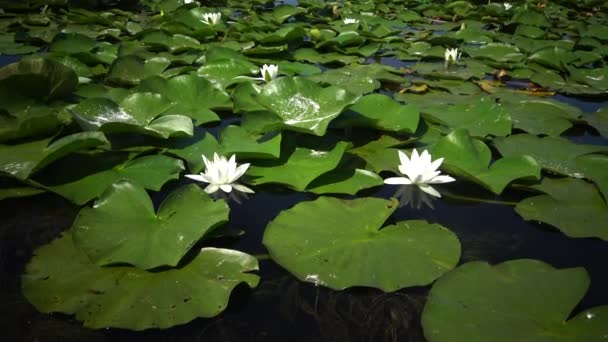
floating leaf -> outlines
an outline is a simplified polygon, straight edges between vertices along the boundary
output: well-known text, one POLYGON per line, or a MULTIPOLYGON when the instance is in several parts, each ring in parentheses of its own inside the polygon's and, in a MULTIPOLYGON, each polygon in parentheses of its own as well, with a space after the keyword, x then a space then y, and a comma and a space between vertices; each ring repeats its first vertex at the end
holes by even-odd
POLYGON ((585 119, 588 123, 590 125, 596 129, 603 137, 608 137, 608 107, 604 107, 592 115, 585 116, 585 119))
POLYGON ((229 209, 224 200, 214 201, 197 185, 191 184, 174 191, 165 199, 156 213, 152 202, 143 188, 127 181, 121 181, 114 184, 97 200, 92 208, 87 207, 81 210, 72 227, 75 245, 88 255, 93 263, 100 266, 122 263, 127 263, 143 269, 147 269, 163 266, 176 266, 189 249, 209 231, 218 226, 227 222, 229 209))
POLYGON ((428 284, 456 265, 460 257, 460 243, 454 234, 438 224, 430 224, 422 220, 404 221, 380 229, 383 223, 397 209, 398 202, 374 198, 364 198, 352 200, 342 200, 329 197, 321 197, 314 201, 302 202, 292 208, 280 213, 266 228, 263 241, 273 259, 301 280, 330 287, 334 289, 342 289, 354 286, 367 286, 374 287, 387 291, 395 291, 402 288, 428 284), (394 263, 388 263, 387 260, 398 260, 394 263))
POLYGON ((134 159, 128 153, 116 152, 105 152, 92 154, 74 154, 65 158, 49 167, 45 173, 34 179, 39 183, 43 184, 45 188, 58 194, 77 204, 82 205, 98 197, 112 184, 121 179, 126 179, 149 190, 160 191, 162 187, 167 181, 178 178, 180 173, 185 169, 181 160, 159 155, 153 155, 145 156, 134 159), (75 168, 74 164, 80 166, 75 168))
POLYGON ((589 278, 584 268, 574 268, 558 270, 545 263, 536 260, 523 259, 504 262, 493 267, 485 262, 471 262, 459 267, 437 281, 432 288, 422 315, 422 324, 426 338, 431 342, 448 341, 468 341, 472 342, 493 341, 499 342, 516 341, 532 341, 555 342, 566 339, 570 341, 600 341, 608 332, 608 306, 595 307, 584 311, 569 319, 571 312, 583 297, 589 285, 589 278))
POLYGON ((197 74, 188 74, 174 77, 168 80, 157 76, 143 80, 136 89, 142 92, 151 92, 160 94, 172 102, 173 105, 163 114, 184 115, 193 118, 198 126, 210 122, 219 121, 219 117, 212 110, 228 110, 233 108, 228 94, 214 87, 213 84, 197 74))
POLYGON ((108 143, 103 133, 99 132, 84 132, 66 136, 51 143, 52 138, 44 139, 17 145, 0 145, 0 171, 9 174, 18 179, 23 180, 29 178, 32 174, 59 159, 74 152, 87 149, 108 143))
POLYGON ((121 85, 133 85, 138 83, 143 79, 160 74, 170 65, 170 61, 166 58, 162 57, 154 57, 149 59, 145 59, 134 55, 125 55, 117 58, 111 66, 106 78, 108 82, 115 83, 121 85))
POLYGON ((15 63, 10 64, 0 68, 0 90, 36 98, 40 98, 44 97, 52 99, 64 97, 72 93, 78 85, 78 77, 73 70, 57 62, 42 58, 27 58, 15 63))
POLYGON ((362 97, 355 103, 351 106, 347 112, 340 116, 335 123, 337 127, 369 127, 384 131, 405 132, 414 133, 417 129, 419 118, 419 113, 416 106, 412 105, 402 105, 385 95, 379 94, 370 94, 362 97))
MULTIPOLYGON (((491 163, 491 151, 482 141, 472 138, 465 129, 457 129, 441 139, 431 148, 433 157, 446 158, 441 167, 446 169, 450 175, 461 176, 480 184, 496 194, 500 194, 508 184, 514 180, 522 178, 540 179, 540 166, 532 157, 525 155, 506 157, 491 163)), ((394 159, 397 163, 397 155, 394 159)))
POLYGON ((146 93, 135 93, 124 98, 119 105, 108 99, 100 98, 85 99, 71 109, 72 112, 83 129, 88 130, 100 130, 106 132, 137 132, 163 138, 174 136, 191 136, 193 132, 192 120, 188 117, 181 115, 163 115, 166 111, 172 107, 172 103, 160 94, 146 93))
POLYGON ((339 167, 317 178, 311 183, 308 186, 306 190, 318 194, 343 194, 354 195, 361 190, 383 185, 383 179, 375 173, 367 170, 357 168, 353 169, 339 167))
POLYGON ((518 214, 528 221, 541 221, 550 224, 571 237, 598 237, 604 240, 608 240, 608 207, 600 194, 594 186, 582 180, 569 178, 558 179, 544 178, 541 184, 529 186, 546 194, 527 198, 518 203, 515 209, 518 214))
POLYGON ((149 272, 130 267, 99 267, 93 264, 86 255, 74 245, 71 233, 67 232, 60 238, 36 250, 34 258, 30 262, 22 279, 22 290, 24 295, 39 311, 47 313, 56 312, 75 314, 77 319, 83 321, 85 326, 94 329, 114 327, 135 330, 154 328, 162 329, 186 323, 198 317, 214 317, 226 308, 231 291, 240 283, 245 283, 251 287, 257 286, 259 279, 258 275, 247 273, 259 269, 255 257, 234 250, 211 248, 203 248, 195 258, 183 267, 159 272, 149 272))
POLYGON ((272 134, 265 136, 248 134, 248 132, 239 126, 230 125, 224 128, 221 132, 221 149, 224 155, 230 155, 235 154, 240 158, 265 158, 274 159, 279 158, 281 150, 281 134, 272 134))
POLYGON ((281 77, 264 86, 261 91, 255 98, 258 102, 284 121, 282 122, 291 129, 321 136, 325 134, 329 122, 339 115, 345 107, 357 101, 357 96, 351 94, 343 89, 333 86, 324 88, 314 82, 301 78, 281 77))
POLYGON ((247 174, 250 178, 250 183, 255 184, 276 183, 289 185, 299 191, 303 191, 314 179, 323 174, 336 168, 349 144, 345 142, 340 142, 330 151, 314 150, 305 148, 297 147, 291 151, 282 152, 280 160, 276 161, 259 162, 249 168, 247 174))

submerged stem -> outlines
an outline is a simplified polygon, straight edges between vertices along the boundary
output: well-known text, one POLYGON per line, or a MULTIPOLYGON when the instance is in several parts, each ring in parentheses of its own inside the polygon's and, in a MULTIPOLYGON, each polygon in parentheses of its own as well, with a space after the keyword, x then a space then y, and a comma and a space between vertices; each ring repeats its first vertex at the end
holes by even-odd
POLYGON ((454 194, 448 193, 443 193, 442 195, 447 198, 460 200, 472 202, 484 203, 493 204, 497 204, 511 206, 515 206, 519 203, 517 202, 507 201, 495 200, 480 198, 454 194))

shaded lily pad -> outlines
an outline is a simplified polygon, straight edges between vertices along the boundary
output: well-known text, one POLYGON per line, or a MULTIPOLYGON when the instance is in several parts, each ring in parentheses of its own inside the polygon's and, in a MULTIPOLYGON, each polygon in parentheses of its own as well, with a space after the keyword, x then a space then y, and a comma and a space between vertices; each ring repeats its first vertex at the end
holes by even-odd
POLYGON ((496 102, 489 98, 483 97, 472 103, 459 103, 449 106, 442 105, 430 106, 423 109, 423 114, 426 114, 429 120, 435 122, 453 129, 458 128, 464 128, 468 130, 472 136, 483 137, 490 135, 497 136, 505 136, 511 134, 511 118, 509 113, 502 104, 496 102))
POLYGON ((545 263, 536 260, 522 259, 515 260, 492 266, 484 262, 471 262, 459 267, 437 281, 432 288, 422 315, 422 323, 426 337, 430 342, 447 341, 468 341, 472 342, 493 341, 499 342, 516 341, 534 341, 553 342, 562 341, 567 336, 568 341, 600 341, 608 331, 608 305, 585 310, 569 320, 571 312, 583 297, 589 286, 589 278, 584 268, 574 268, 558 270, 545 263))
POLYGON ((281 158, 277 161, 259 162, 249 168, 247 175, 251 184, 279 183, 288 185, 297 190, 302 191, 316 178, 323 174, 336 168, 349 144, 345 142, 340 142, 330 151, 313 150, 305 148, 297 147, 290 151, 286 151, 281 154, 281 158))
POLYGON ((28 58, 15 63, 10 64, 0 68, 0 88, 4 91, 14 92, 18 94, 36 98, 47 98, 51 99, 64 97, 72 93, 78 85, 78 77, 74 71, 60 63, 48 59, 40 58, 28 58))
POLYGON ((214 136, 202 129, 198 129, 193 137, 189 138, 183 138, 173 139, 170 146, 167 150, 167 153, 177 156, 183 159, 187 162, 190 173, 197 173, 203 170, 204 166, 202 155, 210 157, 216 152, 220 150, 220 146, 214 136))
POLYGON ((490 43, 477 48, 470 48, 464 49, 471 57, 494 62, 501 63, 518 63, 522 61, 525 57, 518 48, 512 45, 501 43, 490 43))
POLYGON ((419 118, 419 113, 416 106, 412 105, 402 105, 385 95, 379 94, 372 94, 361 97, 356 103, 349 107, 349 111, 346 112, 337 119, 335 123, 336 127, 369 127, 385 131, 404 132, 414 133, 417 129, 419 118))
MULTIPOLYGON (((496 194, 500 194, 508 184, 514 180, 523 178, 540 180, 540 166, 532 157, 525 155, 507 157, 497 160, 490 165, 492 158, 490 149, 482 141, 472 138, 465 129, 457 129, 442 138, 431 148, 433 156, 437 158, 442 157, 446 159, 441 166, 446 169, 450 175, 460 176, 480 184, 496 194)), ((397 155, 394 160, 397 161, 397 155)))
POLYGON ((546 194, 527 198, 518 203, 515 209, 518 214, 528 221, 540 221, 550 224, 571 237, 598 237, 604 240, 608 240, 608 207, 594 185, 578 179, 568 178, 558 179, 544 178, 541 184, 529 186, 546 194))
POLYGON ((266 228, 263 241, 273 259, 301 280, 338 289, 342 289, 354 286, 368 286, 378 288, 388 292, 411 286, 424 285, 428 284, 456 265, 460 257, 460 243, 454 234, 438 224, 430 224, 423 220, 403 221, 380 229, 384 222, 398 208, 398 202, 374 198, 364 198, 352 200, 342 200, 329 197, 321 197, 315 201, 301 202, 292 208, 280 213, 266 228), (387 260, 400 260, 396 263, 388 263, 387 260))
POLYGON ((608 107, 604 107, 595 113, 591 115, 586 116, 585 119, 588 123, 590 125, 596 129, 603 137, 608 137, 608 107))
POLYGON ((170 64, 170 62, 167 58, 161 57, 154 57, 149 59, 145 59, 135 55, 125 55, 117 58, 111 66, 106 78, 108 82, 123 85, 133 85, 138 83, 145 78, 161 74, 170 64))
POLYGON ((271 82, 263 87, 261 92, 255 96, 256 100, 274 114, 282 119, 283 123, 293 130, 300 131, 320 136, 325 134, 329 122, 339 115, 345 107, 355 102, 358 97, 342 89, 334 86, 324 88, 312 81, 301 78, 282 77, 271 82))
POLYGON ((69 135, 52 142, 52 138, 44 139, 17 145, 0 145, 0 171, 8 174, 23 181, 35 172, 43 168, 53 162, 74 152, 87 149, 108 143, 103 133, 99 132, 83 132, 69 135))
POLYGON ((159 191, 166 182, 172 179, 177 179, 184 166, 181 160, 159 155, 152 155, 134 158, 127 153, 119 152, 104 152, 91 154, 77 154, 71 155, 49 167, 45 173, 35 178, 36 182, 41 183, 45 188, 58 194, 77 204, 82 205, 98 197, 112 184, 121 179, 126 179, 149 190, 159 191), (80 165, 75 169, 73 165, 80 165))
POLYGON ((191 184, 174 191, 165 199, 156 213, 152 202, 143 188, 128 181, 121 181, 113 184, 96 202, 94 206, 82 209, 73 224, 72 228, 75 245, 88 255, 93 263, 100 266, 122 263, 127 263, 143 269, 147 269, 163 266, 176 266, 190 248, 209 231, 218 226, 227 222, 229 209, 224 200, 214 201, 197 185, 191 184))
POLYGON ((595 182, 600 188, 605 197, 608 195, 608 178, 605 171, 608 167, 608 156, 602 155, 596 155, 593 153, 608 153, 608 147, 603 146, 576 144, 571 142, 566 139, 558 137, 548 137, 540 138, 532 135, 524 134, 519 134, 504 138, 498 138, 493 141, 494 145, 503 156, 513 156, 528 155, 534 158, 542 168, 548 171, 577 178, 587 178, 595 182))
POLYGON ((221 149, 224 155, 230 155, 235 154, 240 158, 265 158, 274 159, 279 158, 281 150, 281 134, 259 135, 252 135, 239 126, 230 125, 224 128, 221 132, 221 149))
POLYGON ((152 328, 165 328, 186 323, 198 317, 214 317, 226 308, 231 291, 240 283, 245 283, 251 287, 256 287, 260 279, 256 274, 247 273, 258 269, 257 261, 254 257, 234 250, 211 248, 203 248, 192 261, 180 268, 153 273, 130 267, 99 267, 93 264, 86 255, 74 245, 71 233, 67 232, 60 238, 36 250, 34 258, 30 262, 22 279, 22 290, 24 295, 39 311, 47 313, 56 312, 75 314, 77 319, 83 321, 85 326, 94 329, 113 327, 137 330, 152 328))
POLYGON ((172 106, 163 113, 165 114, 184 115, 194 119, 197 126, 208 122, 219 121, 219 117, 212 110, 227 110, 232 108, 232 103, 228 94, 214 87, 212 83, 197 74, 188 74, 174 77, 167 80, 157 76, 143 80, 137 88, 137 91, 158 93, 172 102, 172 106))
POLYGON ((85 99, 70 110, 84 130, 100 130, 106 132, 137 132, 163 138, 174 136, 191 136, 193 132, 192 118, 182 115, 162 115, 174 105, 160 94, 148 93, 135 93, 124 98, 119 105, 106 98, 97 98, 85 99))
POLYGON ((337 168, 317 178, 311 183, 308 186, 306 190, 318 194, 343 194, 354 195, 361 190, 383 185, 383 179, 375 173, 367 170, 357 168, 353 169, 338 166, 337 168))
POLYGON ((354 94, 361 95, 369 93, 381 87, 383 82, 401 83, 405 81, 403 77, 396 74, 398 70, 377 64, 371 64, 369 65, 352 65, 336 69, 332 69, 320 74, 309 77, 309 79, 340 87, 354 94))

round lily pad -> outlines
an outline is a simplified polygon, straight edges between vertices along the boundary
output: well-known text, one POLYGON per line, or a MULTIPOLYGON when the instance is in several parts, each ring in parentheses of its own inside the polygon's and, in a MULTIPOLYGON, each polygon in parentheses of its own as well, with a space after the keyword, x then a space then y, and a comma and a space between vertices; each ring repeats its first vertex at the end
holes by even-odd
POLYGON ((403 221, 380 229, 385 220, 398 208, 398 202, 375 198, 364 198, 352 200, 344 200, 328 197, 321 197, 314 201, 302 202, 278 215, 266 228, 263 241, 273 259, 299 279, 335 289, 342 289, 354 286, 366 286, 375 287, 388 292, 411 286, 427 285, 456 265, 460 257, 460 244, 458 238, 449 230, 437 224, 431 224, 421 220, 403 221))
POLYGON ((422 315, 422 323, 426 338, 431 342, 483 342, 492 341, 497 342, 528 341, 545 342, 570 341, 583 342, 603 340, 608 333, 608 306, 602 306, 586 310, 569 319, 571 312, 584 295, 589 285, 588 275, 583 268, 574 268, 559 270, 537 260, 522 259, 510 261, 494 266, 481 262, 467 263, 439 279, 432 288, 422 315))
POLYGON ((143 188, 126 181, 121 181, 114 184, 97 200, 92 208, 85 208, 81 210, 73 225, 74 243, 87 254, 93 263, 100 266, 119 263, 127 263, 143 269, 148 269, 166 265, 175 266, 195 243, 208 232, 227 221, 229 209, 225 201, 214 201, 198 186, 194 184, 182 187, 169 195, 155 214, 152 202, 143 188))
POLYGON ((22 290, 25 297, 42 313, 58 312, 75 315, 87 327, 96 329, 112 327, 139 330, 154 328, 162 329, 188 322, 198 317, 214 317, 226 309, 231 291, 240 283, 245 283, 251 287, 256 287, 260 279, 256 274, 247 273, 259 269, 256 258, 244 253, 228 249, 204 248, 187 264, 180 268, 154 272, 150 272, 131 267, 101 267, 94 265, 84 253, 74 245, 71 232, 69 231, 61 237, 35 251, 35 255, 28 265, 22 280, 22 290))

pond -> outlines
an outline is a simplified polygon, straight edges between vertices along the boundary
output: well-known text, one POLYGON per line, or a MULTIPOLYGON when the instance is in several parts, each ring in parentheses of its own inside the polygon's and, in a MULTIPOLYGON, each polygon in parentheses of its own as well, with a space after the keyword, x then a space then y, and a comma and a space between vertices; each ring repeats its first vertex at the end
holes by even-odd
POLYGON ((0 197, 1 334, 9 341, 114 341, 119 340, 204 341, 533 341, 603 341, 608 337, 608 206, 608 111, 607 57, 608 23, 606 7, 592 1, 465 2, 401 1, 219 1, 147 0, 97 4, 95 8, 43 6, 27 1, 19 5, 0 2, 0 197), (213 153, 250 164, 242 176, 213 153), (215 168, 237 179, 220 181, 215 168), (207 195, 213 184, 232 184, 207 195), (430 164, 441 157, 440 176, 430 164))

